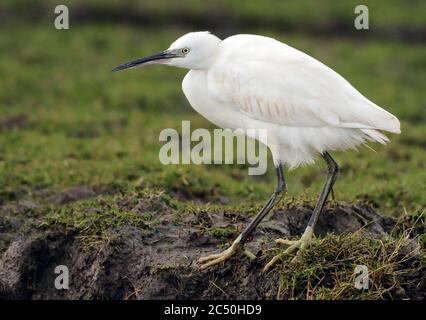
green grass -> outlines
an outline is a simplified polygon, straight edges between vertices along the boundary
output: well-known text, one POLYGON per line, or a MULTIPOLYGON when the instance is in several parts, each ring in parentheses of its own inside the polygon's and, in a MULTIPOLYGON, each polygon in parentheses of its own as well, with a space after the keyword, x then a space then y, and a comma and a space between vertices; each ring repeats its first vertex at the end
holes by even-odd
MULTIPOLYGON (((108 72, 112 67, 127 60, 166 48, 172 41, 187 30, 158 30, 93 25, 77 26, 68 31, 57 31, 44 25, 27 26, 18 24, 7 28, 0 36, 0 73, 4 75, 0 89, 0 112, 2 124, 15 117, 23 117, 22 123, 16 127, 3 125, 0 137, 0 193, 4 202, 25 196, 37 197, 41 190, 56 191, 79 185, 114 185, 127 190, 140 186, 155 188, 190 199, 201 199, 215 203, 224 195, 233 202, 253 206, 261 204, 272 191, 275 181, 272 164, 265 176, 248 177, 246 167, 234 165, 162 165, 157 158, 162 144, 157 140, 161 130, 168 127, 180 130, 181 120, 191 120, 191 128, 203 127, 211 130, 215 127, 193 111, 184 97, 180 85, 185 71, 162 66, 152 67, 115 74, 108 72)), ((398 116, 402 121, 402 135, 391 136, 392 142, 387 146, 371 145, 378 153, 362 147, 358 152, 336 153, 336 157, 342 168, 335 190, 336 200, 366 199, 376 203, 384 214, 400 215, 404 210, 414 211, 425 207, 426 174, 425 167, 426 154, 424 142, 426 114, 424 110, 425 93, 422 87, 426 80, 426 46, 386 41, 366 41, 315 39, 299 35, 289 35, 260 30, 259 33, 273 36, 310 54, 329 65, 344 76, 369 98, 398 116)), ((288 191, 287 199, 295 198, 314 201, 323 183, 324 164, 315 165, 287 173, 288 191)))
MULTIPOLYGON (((41 228, 64 226, 73 231, 90 247, 111 241, 111 231, 126 225, 137 227, 142 233, 160 223, 163 214, 177 224, 190 224, 220 240, 220 246, 225 246, 236 237, 237 230, 232 227, 212 224, 203 216, 209 212, 255 215, 275 187, 275 174, 271 161, 265 176, 248 176, 246 165, 162 165, 157 157, 162 145, 157 139, 164 128, 181 129, 181 120, 191 120, 191 129, 216 127, 192 110, 181 91, 181 82, 186 70, 158 66, 112 74, 111 68, 128 60, 167 48, 177 37, 191 30, 185 26, 201 21, 224 22, 219 30, 256 33, 274 37, 308 53, 338 71, 366 96, 401 119, 402 135, 390 135, 392 142, 386 146, 370 144, 378 153, 362 147, 357 151, 334 154, 341 167, 341 174, 334 189, 335 201, 369 201, 383 214, 412 219, 406 223, 423 231, 426 202, 426 104, 426 44, 386 40, 376 37, 317 37, 303 31, 335 23, 353 26, 355 1, 290 1, 216 1, 210 4, 193 0, 181 2, 149 1, 91 1, 89 6, 143 12, 154 17, 159 28, 108 23, 81 23, 71 18, 71 30, 55 31, 52 22, 54 1, 5 1, 0 3, 0 9, 16 13, 16 18, 1 22, 0 51, 0 232, 6 231, 8 237, 0 237, 0 253, 4 251, 16 235, 29 232, 35 220, 41 228), (49 197, 79 185, 108 191, 82 200, 65 204, 53 204, 49 197), (231 21, 243 21, 244 30, 234 30, 231 21), (37 22, 31 24, 24 19, 36 15, 37 22), (193 221, 187 221, 188 213, 195 213, 193 221), (22 205, 22 199, 31 200, 22 205)), ((291 266, 285 258, 280 266, 279 297, 293 299, 360 299, 399 298, 394 289, 419 265, 407 265, 407 232, 401 232, 383 240, 373 240, 358 233, 339 236, 329 235, 315 241, 312 247, 303 254, 303 263, 291 266), (353 291, 353 270, 356 263, 369 266, 371 282, 370 291, 353 291)), ((384 6, 382 1, 363 1, 369 6, 372 31, 404 28, 425 30, 426 2, 407 3, 403 1, 391 0, 384 6)), ((325 179, 325 166, 320 160, 317 165, 286 172, 288 192, 281 204, 314 203, 325 179)), ((69 6, 72 12, 87 1, 61 1, 69 6)), ((418 238, 424 261, 425 235, 418 231, 418 238)), ((166 265, 151 271, 174 267, 166 265)))
POLYGON ((284 259, 283 263, 280 268, 281 277, 279 286, 278 299, 339 300, 357 299, 366 300, 389 299, 401 299, 400 295, 405 293, 401 286, 416 286, 416 282, 410 281, 410 274, 421 272, 421 262, 417 261, 413 263, 413 259, 416 255, 408 237, 408 233, 402 234, 396 238, 390 238, 383 240, 374 240, 364 236, 361 231, 353 234, 348 234, 341 236, 329 235, 321 240, 317 240, 301 257, 300 263, 290 263, 291 257, 284 259), (356 276, 354 270, 357 265, 362 265, 368 267, 369 286, 368 290, 359 290, 354 287, 356 276))
MULTIPOLYGON (((385 2, 378 0, 366 0, 361 2, 356 0, 323 0, 319 3, 315 0, 284 1, 270 0, 234 0, 230 1, 220 0, 209 2, 198 0, 173 1, 163 0, 149 0, 145 1, 133 0, 116 1, 112 0, 64 0, 59 3, 68 6, 72 15, 74 8, 89 7, 104 10, 137 12, 148 13, 161 23, 170 23, 176 16, 184 18, 183 22, 210 20, 234 22, 243 21, 249 24, 256 25, 271 24, 278 27, 290 27, 298 29, 304 29, 339 22, 352 26, 355 15, 354 8, 359 4, 367 5, 370 13, 370 22, 373 29, 384 28, 392 28, 396 26, 404 26, 425 28, 426 2, 417 0, 408 2, 401 0, 389 0, 385 2)), ((58 2, 53 0, 34 0, 30 2, 23 0, 4 0, 0 7, 16 12, 21 15, 27 16, 34 12, 33 16, 47 20, 52 17, 48 15, 40 16, 40 12, 52 12, 58 2)))

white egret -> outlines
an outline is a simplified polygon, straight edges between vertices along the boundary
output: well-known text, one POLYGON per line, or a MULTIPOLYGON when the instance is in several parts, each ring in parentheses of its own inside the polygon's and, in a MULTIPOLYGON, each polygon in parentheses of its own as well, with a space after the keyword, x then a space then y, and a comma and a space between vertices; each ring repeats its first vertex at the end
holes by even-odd
MULTIPOLYGON (((267 129, 267 141, 260 141, 266 143, 272 154, 278 180, 276 190, 253 220, 227 250, 199 259, 202 269, 228 259, 241 249, 249 236, 282 196, 286 189, 283 171, 283 167, 294 168, 304 164, 311 164, 318 155, 322 156, 328 166, 328 175, 323 189, 306 228, 300 240, 292 242, 291 246, 281 254, 275 257, 264 267, 266 271, 282 256, 296 250, 302 251, 312 240, 314 226, 336 179, 339 168, 328 151, 348 150, 368 141, 374 141, 384 144, 389 140, 382 132, 400 133, 400 123, 396 117, 367 99, 339 74, 317 60, 302 52, 276 40, 268 37, 244 34, 232 36, 222 40, 208 32, 191 32, 177 39, 167 50, 117 66, 111 71, 117 71, 149 64, 162 64, 190 69, 182 83, 183 92, 194 109, 207 119, 222 128, 237 129, 267 129)), ((279 242, 290 243, 286 239, 279 242)))

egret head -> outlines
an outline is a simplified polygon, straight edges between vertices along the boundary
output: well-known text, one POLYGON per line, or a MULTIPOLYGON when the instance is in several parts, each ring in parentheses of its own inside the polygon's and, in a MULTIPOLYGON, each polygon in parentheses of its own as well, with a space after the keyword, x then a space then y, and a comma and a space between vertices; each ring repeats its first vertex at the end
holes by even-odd
POLYGON ((221 40, 214 35, 208 32, 191 32, 181 37, 171 44, 169 48, 163 51, 143 58, 139 58, 129 62, 120 65, 111 70, 114 72, 120 71, 126 69, 140 67, 149 64, 164 64, 189 69, 208 69, 214 61, 220 49, 221 40))

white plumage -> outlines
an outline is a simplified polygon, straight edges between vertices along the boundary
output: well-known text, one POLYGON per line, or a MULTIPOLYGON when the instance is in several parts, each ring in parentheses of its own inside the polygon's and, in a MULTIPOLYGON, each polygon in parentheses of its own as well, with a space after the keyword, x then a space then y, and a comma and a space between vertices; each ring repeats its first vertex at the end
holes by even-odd
POLYGON ((196 111, 220 127, 235 129, 261 128, 268 130, 268 146, 271 150, 275 164, 279 161, 293 168, 305 163, 312 163, 316 155, 328 150, 343 150, 353 148, 367 140, 385 143, 389 139, 378 130, 400 133, 400 125, 398 119, 363 96, 341 76, 317 60, 289 46, 270 38, 253 35, 237 35, 228 38, 218 44, 220 48, 215 60, 206 70, 191 70, 185 77, 182 87, 187 98, 196 111))
MULTIPOLYGON (((160 63, 190 69, 182 84, 183 91, 193 108, 207 119, 223 128, 241 129, 248 133, 255 129, 263 129, 267 131, 267 141, 261 141, 269 147, 273 156, 277 175, 277 189, 252 221, 229 248, 220 253, 198 259, 202 269, 229 259, 243 246, 252 232, 279 200, 286 190, 283 167, 294 168, 301 165, 312 163, 317 155, 321 155, 327 164, 328 170, 326 182, 303 235, 284 252, 276 256, 263 269, 268 270, 284 255, 297 250, 303 250, 311 241, 316 222, 337 177, 339 167, 328 151, 352 149, 368 140, 384 144, 389 140, 381 131, 400 133, 400 123, 396 117, 367 99, 341 76, 317 60, 289 46, 271 38, 253 35, 236 35, 222 41, 208 32, 193 32, 185 35, 177 40, 165 51, 120 65, 112 70, 118 71, 147 64, 160 63)), ((281 243, 290 244, 288 240, 281 239, 281 243)))

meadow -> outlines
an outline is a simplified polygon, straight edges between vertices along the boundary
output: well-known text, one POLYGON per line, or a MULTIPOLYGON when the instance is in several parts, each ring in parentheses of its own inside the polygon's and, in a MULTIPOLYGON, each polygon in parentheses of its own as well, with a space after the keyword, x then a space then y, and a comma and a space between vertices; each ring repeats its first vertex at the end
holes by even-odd
MULTIPOLYGON (((245 165, 162 165, 158 158, 162 144, 157 137, 164 128, 180 129, 182 120, 190 120, 192 129, 203 128, 214 130, 214 126, 191 109, 181 90, 181 81, 187 71, 163 66, 156 66, 114 74, 110 72, 111 68, 128 60, 162 50, 182 34, 205 26, 206 22, 199 18, 211 15, 212 33, 217 31, 220 36, 246 32, 271 36, 311 55, 340 73, 368 98, 397 116, 401 121, 402 135, 389 135, 391 142, 385 146, 370 144, 375 152, 363 146, 356 151, 333 154, 341 167, 332 202, 369 204, 384 216, 401 217, 409 215, 423 216, 426 204, 426 90, 426 43, 406 37, 404 31, 415 32, 417 40, 425 30, 426 5, 421 1, 405 6, 403 1, 389 1, 386 6, 377 1, 368 1, 373 37, 366 31, 352 31, 354 1, 325 2, 319 7, 311 1, 269 2, 239 1, 232 2, 218 1, 214 6, 191 0, 183 3, 160 1, 135 2, 94 1, 86 6, 97 12, 140 12, 143 17, 154 17, 146 23, 132 23, 113 16, 109 21, 76 14, 70 21, 70 29, 61 31, 53 28, 53 14, 46 13, 54 1, 34 1, 30 4, 19 1, 4 1, 0 6, 0 12, 15 13, 14 19, 7 17, 1 24, 0 49, 0 203, 3 213, 0 217, 1 226, 13 235, 0 239, 0 252, 4 251, 18 232, 13 223, 21 226, 34 219, 44 226, 64 225, 79 230, 83 235, 103 237, 105 230, 126 224, 137 226, 148 218, 115 206, 118 199, 133 195, 139 199, 161 197, 179 213, 223 210, 252 215, 258 210, 275 187, 275 173, 270 160, 267 175, 249 177, 245 165), (343 25, 342 33, 334 34, 332 25, 343 25), (107 216, 86 209, 94 207, 107 212, 107 216), (230 26, 219 23, 223 15, 230 26), (44 13, 36 19, 37 12, 44 13)), ((286 173, 288 192, 280 205, 283 209, 288 203, 314 205, 324 180, 325 166, 320 162, 314 166, 301 168, 286 173)), ((84 7, 83 1, 64 2, 70 9, 84 7)))

